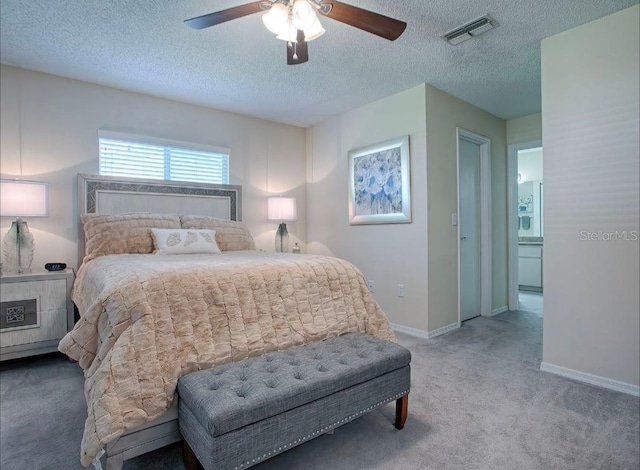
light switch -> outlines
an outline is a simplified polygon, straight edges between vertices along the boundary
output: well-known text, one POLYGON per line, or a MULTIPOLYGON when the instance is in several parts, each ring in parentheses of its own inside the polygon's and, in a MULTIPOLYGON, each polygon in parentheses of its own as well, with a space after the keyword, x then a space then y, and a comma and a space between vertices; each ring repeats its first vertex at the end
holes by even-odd
POLYGON ((456 213, 452 213, 451 216, 451 225, 453 226, 457 226, 458 224, 458 214, 456 213))

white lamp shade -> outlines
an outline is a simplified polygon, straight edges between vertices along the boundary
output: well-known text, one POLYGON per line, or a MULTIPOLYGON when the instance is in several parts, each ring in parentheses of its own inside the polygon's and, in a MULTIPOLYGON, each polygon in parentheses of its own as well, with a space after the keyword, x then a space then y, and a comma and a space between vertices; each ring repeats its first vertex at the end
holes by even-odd
POLYGON ((287 197, 269 197, 267 201, 268 220, 289 221, 296 220, 297 215, 296 210, 296 199, 287 197))
POLYGON ((0 216, 35 217, 46 217, 49 215, 48 206, 48 183, 43 182, 16 180, 10 180, 2 179, 0 182, 0 216))
POLYGON ((321 36, 325 33, 325 29, 322 26, 318 18, 316 18, 314 23, 308 28, 304 29, 305 39, 306 42, 309 42, 321 36))
POLYGON ((276 3, 271 6, 268 12, 263 15, 262 20, 267 29, 276 35, 280 34, 287 25, 288 21, 288 9, 283 3, 276 3))
POLYGON ((288 42, 297 43, 297 30, 295 26, 291 23, 287 21, 286 25, 276 37, 276 39, 283 40, 288 42))
POLYGON ((304 30, 310 27, 316 20, 317 22, 317 17, 314 9, 311 5, 307 0, 296 0, 292 8, 292 21, 294 25, 297 29, 304 30))

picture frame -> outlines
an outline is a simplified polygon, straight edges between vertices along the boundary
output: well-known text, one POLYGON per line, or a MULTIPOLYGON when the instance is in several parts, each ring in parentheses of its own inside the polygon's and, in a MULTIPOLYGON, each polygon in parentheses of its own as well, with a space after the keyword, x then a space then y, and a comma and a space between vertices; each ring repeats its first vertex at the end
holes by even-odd
POLYGON ((348 152, 349 168, 349 225, 411 223, 410 153, 409 146, 409 135, 399 137, 348 152))

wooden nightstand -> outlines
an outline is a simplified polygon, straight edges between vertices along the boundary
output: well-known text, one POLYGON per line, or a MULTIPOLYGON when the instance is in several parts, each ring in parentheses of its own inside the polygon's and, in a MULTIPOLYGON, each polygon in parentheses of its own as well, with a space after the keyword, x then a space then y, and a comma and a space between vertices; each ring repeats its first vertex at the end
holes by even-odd
POLYGON ((60 340, 74 326, 74 308, 69 296, 74 279, 73 269, 67 269, 63 271, 51 272, 44 271, 25 274, 5 274, 0 277, 0 361, 56 351, 60 340))

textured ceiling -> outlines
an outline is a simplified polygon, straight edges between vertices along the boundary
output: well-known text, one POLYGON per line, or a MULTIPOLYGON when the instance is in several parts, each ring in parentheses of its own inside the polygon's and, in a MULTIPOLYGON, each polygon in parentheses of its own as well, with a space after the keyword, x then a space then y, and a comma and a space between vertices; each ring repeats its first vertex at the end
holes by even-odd
POLYGON ((200 31, 186 27, 182 20, 246 3, 250 0, 0 0, 0 62, 14 66, 306 127, 331 116, 426 82, 504 119, 540 112, 540 41, 544 38, 638 3, 634 0, 344 0, 342 1, 408 22, 406 32, 394 43, 327 18, 321 18, 327 34, 309 44, 310 62, 287 67, 285 43, 274 38, 262 24, 259 13, 200 31), (496 29, 457 46, 450 46, 439 38, 443 33, 488 13, 501 25, 496 29))

